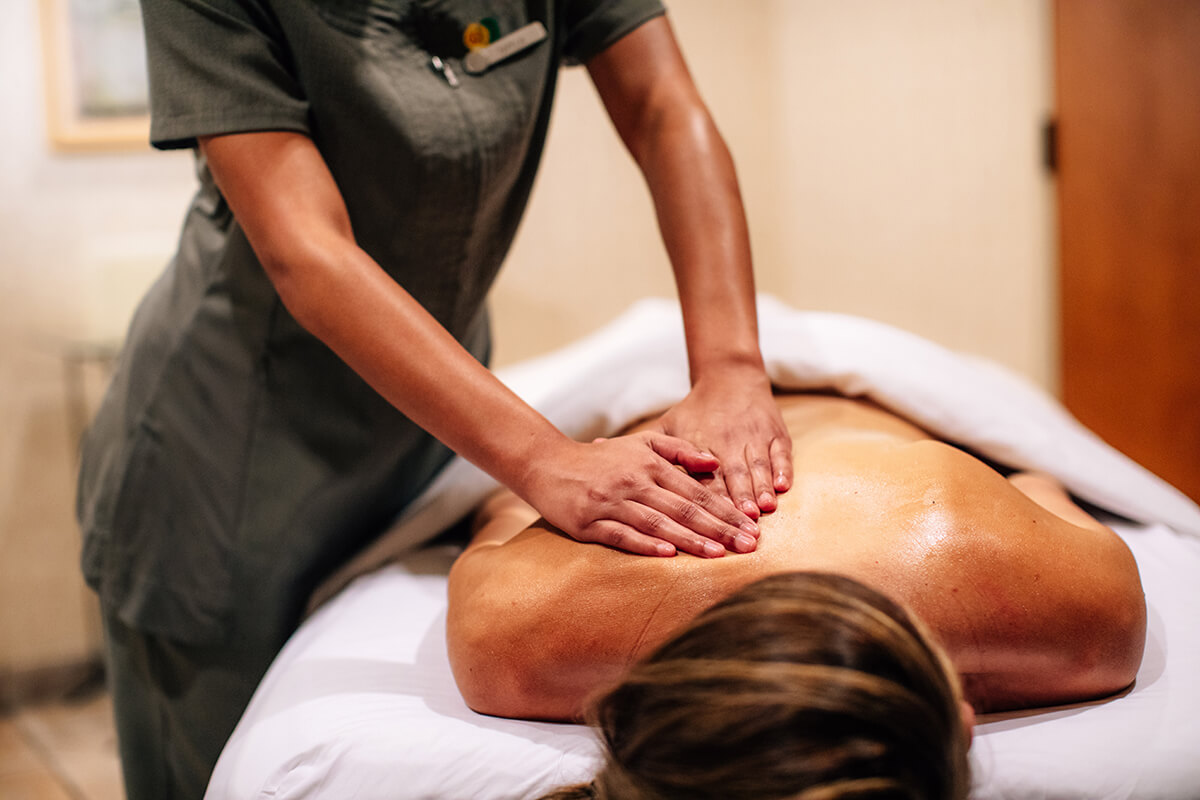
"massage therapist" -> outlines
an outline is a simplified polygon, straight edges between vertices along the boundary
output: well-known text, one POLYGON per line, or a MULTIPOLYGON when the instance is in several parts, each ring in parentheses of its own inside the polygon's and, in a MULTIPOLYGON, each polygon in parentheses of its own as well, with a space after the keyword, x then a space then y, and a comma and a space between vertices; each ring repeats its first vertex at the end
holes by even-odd
POLYGON ((376 536, 457 452, 497 478, 571 536, 650 556, 746 552, 756 547, 756 519, 791 482, 790 439, 774 404, 758 347, 748 235, 731 158, 691 80, 658 0, 143 0, 155 147, 195 149, 198 183, 172 263, 141 302, 105 401, 85 441, 78 496, 86 576, 101 598, 121 758, 131 800, 200 799, 218 754, 267 666, 298 623, 304 602, 317 583, 376 536), (572 442, 488 372, 489 332, 484 301, 521 218, 543 147, 559 66, 585 64, 608 112, 649 184, 684 312, 692 391, 653 432, 589 443, 572 442), (716 472, 703 486, 690 474, 716 472))

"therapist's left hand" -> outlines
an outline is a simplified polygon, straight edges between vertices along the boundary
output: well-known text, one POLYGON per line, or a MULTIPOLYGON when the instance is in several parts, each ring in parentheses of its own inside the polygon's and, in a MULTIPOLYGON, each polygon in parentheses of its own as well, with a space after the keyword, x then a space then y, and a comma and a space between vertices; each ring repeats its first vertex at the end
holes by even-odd
POLYGON ((792 441, 772 395, 769 379, 760 368, 746 367, 741 369, 731 368, 709 373, 695 382, 690 393, 662 417, 657 426, 663 432, 686 440, 714 454, 721 464, 712 481, 705 482, 712 489, 729 497, 737 508, 753 519, 777 507, 776 495, 790 488, 792 479, 792 441))

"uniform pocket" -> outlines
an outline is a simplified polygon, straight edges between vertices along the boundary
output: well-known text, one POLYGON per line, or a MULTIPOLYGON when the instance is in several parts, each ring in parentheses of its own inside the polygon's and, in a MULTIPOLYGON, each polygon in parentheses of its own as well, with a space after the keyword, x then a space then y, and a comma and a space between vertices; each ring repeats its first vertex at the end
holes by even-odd
POLYGON ((150 423, 141 424, 132 441, 129 461, 114 504, 102 588, 104 602, 130 627, 192 645, 219 642, 225 631, 225 621, 232 605, 231 551, 234 545, 233 516, 237 501, 236 477, 227 469, 214 469, 212 452, 176 432, 168 435, 150 423))

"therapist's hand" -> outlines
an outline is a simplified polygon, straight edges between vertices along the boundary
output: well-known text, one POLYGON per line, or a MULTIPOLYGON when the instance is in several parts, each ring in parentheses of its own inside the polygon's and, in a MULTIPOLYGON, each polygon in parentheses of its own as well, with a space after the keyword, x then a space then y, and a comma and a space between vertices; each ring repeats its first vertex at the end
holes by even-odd
POLYGON ((713 479, 707 482, 712 489, 728 496, 736 507, 753 519, 777 507, 776 495, 790 488, 793 475, 791 438, 772 395, 769 380, 761 368, 748 366, 710 371, 695 383, 689 395, 665 414, 657 425, 663 433, 684 439, 714 454, 721 464, 713 479))
POLYGON ((708 473, 718 468, 718 459, 681 439, 649 431, 585 444, 564 439, 543 455, 520 492, 548 521, 578 541, 598 543, 641 555, 671 556, 680 551, 703 557, 718 557, 728 552, 750 552, 757 544, 757 525, 725 498, 707 488, 687 473, 708 473))

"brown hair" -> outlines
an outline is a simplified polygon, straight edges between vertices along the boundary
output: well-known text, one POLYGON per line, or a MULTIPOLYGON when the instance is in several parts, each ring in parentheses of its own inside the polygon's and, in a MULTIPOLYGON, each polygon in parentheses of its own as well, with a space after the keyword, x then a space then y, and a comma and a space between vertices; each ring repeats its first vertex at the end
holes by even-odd
POLYGON ((707 610, 647 658, 632 667, 620 684, 599 699, 589 717, 604 738, 606 762, 592 783, 558 790, 543 800, 670 800, 674 798, 738 800, 885 800, 963 800, 969 792, 968 742, 962 728, 959 687, 952 668, 917 620, 888 598, 856 581, 831 574, 802 572, 776 575, 757 581, 707 610))

